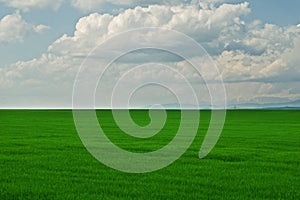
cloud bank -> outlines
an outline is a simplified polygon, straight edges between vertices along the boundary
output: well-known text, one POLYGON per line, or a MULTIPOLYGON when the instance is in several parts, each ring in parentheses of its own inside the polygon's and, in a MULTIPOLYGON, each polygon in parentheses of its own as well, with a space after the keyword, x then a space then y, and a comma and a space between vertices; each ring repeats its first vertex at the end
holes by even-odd
MULTIPOLYGON (((298 88, 300 73, 299 59, 300 47, 300 26, 281 27, 273 24, 264 24, 258 20, 247 23, 243 20, 251 11, 247 2, 234 4, 224 3, 217 6, 213 3, 222 1, 206 1, 205 3, 195 4, 186 3, 178 5, 178 3, 164 5, 136 6, 132 8, 125 9, 116 15, 93 13, 78 20, 75 31, 73 35, 63 35, 50 45, 47 52, 41 57, 30 61, 21 61, 4 68, 0 68, 0 87, 6 94, 13 90, 17 94, 21 93, 25 96, 29 96, 34 93, 45 97, 49 95, 51 100, 64 106, 70 106, 70 102, 73 82, 77 71, 84 58, 94 47, 113 35, 131 29, 143 27, 159 27, 176 30, 184 33, 196 40, 208 51, 218 66, 227 87, 229 101, 233 103, 268 101, 274 99, 281 101, 289 101, 300 98, 300 92, 298 88)), ((172 66, 185 74, 191 79, 195 76, 192 71, 189 71, 188 64, 181 60, 173 60, 167 57, 159 61, 172 66)), ((72 2, 74 6, 87 10, 91 7, 97 7, 94 3, 98 1, 85 1, 77 0, 72 2)), ((24 24, 22 30, 29 26, 31 31, 39 32, 38 26, 26 25, 17 12, 13 17, 24 24)), ((125 68, 136 61, 118 62, 119 69, 125 68)), ((167 74, 154 72, 148 74, 161 78, 165 78, 167 74)), ((123 1, 123 4, 132 5, 139 4, 133 0, 123 1)), ((13 38, 12 34, 8 34, 12 40, 22 41, 23 35, 19 39, 13 38)), ((11 2, 11 7, 17 7, 17 0, 11 2)), ((164 36, 156 36, 158 40, 165 41, 164 36)), ((24 4, 24 10, 34 8, 24 4)), ((141 63, 146 62, 139 53, 141 63)), ((143 77, 142 71, 136 77, 143 77)), ((153 0, 148 3, 159 3, 153 0)), ((47 5, 46 1, 42 1, 46 3, 40 5, 47 5)), ((35 1, 31 1, 33 5, 35 1)))

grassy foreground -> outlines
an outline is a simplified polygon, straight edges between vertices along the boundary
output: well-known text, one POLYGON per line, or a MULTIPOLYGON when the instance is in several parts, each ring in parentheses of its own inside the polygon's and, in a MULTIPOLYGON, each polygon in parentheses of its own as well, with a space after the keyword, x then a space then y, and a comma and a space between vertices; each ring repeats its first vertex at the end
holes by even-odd
MULTIPOLYGON (((201 111, 201 121, 198 135, 189 149, 182 157, 171 165, 159 171, 145 174, 127 174, 109 168, 95 160, 83 146, 77 134, 72 117, 72 111, 2 110, 0 116, 0 199, 130 199, 300 199, 300 111, 228 111, 226 122, 221 138, 212 152, 203 160, 198 159, 198 153, 204 135, 209 123, 210 111, 201 111)), ((163 131, 149 140, 138 140, 125 135, 115 125, 110 111, 98 111, 99 122, 114 143, 125 149, 136 152, 143 152, 157 149, 168 143, 177 131, 180 115, 180 111, 168 111, 168 120, 163 131)), ((145 125, 149 122, 146 111, 135 111, 131 114, 138 124, 145 125)))

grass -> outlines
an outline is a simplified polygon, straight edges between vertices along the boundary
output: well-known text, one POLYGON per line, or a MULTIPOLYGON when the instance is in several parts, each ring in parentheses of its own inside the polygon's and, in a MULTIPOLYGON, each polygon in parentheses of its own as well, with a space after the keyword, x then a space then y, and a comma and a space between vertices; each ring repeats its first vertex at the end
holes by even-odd
MULTIPOLYGON (((143 174, 127 174, 109 168, 95 160, 86 150, 82 144, 75 129, 71 110, 51 110, 47 111, 27 110, 0 110, 0 199, 148 199, 300 199, 300 111, 238 110, 228 111, 225 127, 218 143, 212 152, 203 160, 198 159, 198 152, 206 129, 209 123, 210 111, 201 111, 201 120, 199 132, 194 142, 185 154, 178 160, 166 168, 155 172, 143 174)), ((111 111, 98 111, 99 121, 106 133, 114 143, 125 149, 136 152, 143 152, 157 149, 168 143, 176 133, 180 115, 180 111, 168 111, 168 120, 162 132, 148 140, 131 138, 118 129, 112 118, 111 111)), ((146 111, 133 111, 132 116, 139 125, 146 125, 149 121, 146 111)))

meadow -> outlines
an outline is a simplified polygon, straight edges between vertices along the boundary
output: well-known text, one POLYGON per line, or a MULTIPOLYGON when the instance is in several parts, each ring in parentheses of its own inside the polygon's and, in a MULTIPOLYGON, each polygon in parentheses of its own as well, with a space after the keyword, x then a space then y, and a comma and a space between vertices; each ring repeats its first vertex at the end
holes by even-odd
MULTIPOLYGON (((227 111, 227 116, 223 132, 217 144, 211 153, 205 159, 198 159, 198 153, 210 120, 210 111, 201 111, 200 127, 196 138, 186 153, 179 159, 169 166, 156 172, 141 174, 130 174, 117 171, 109 168, 97 161, 85 148, 80 140, 75 128, 71 110, 0 110, 0 199, 126 199, 300 199, 300 111, 250 110, 233 110, 227 111)), ((177 131, 180 115, 179 111, 168 111, 168 120, 163 130, 159 134, 148 140, 132 138, 124 134, 115 124, 110 110, 99 110, 97 114, 101 125, 110 139, 116 144, 124 149, 134 152, 142 152, 155 150, 168 143, 177 131)), ((144 110, 131 111, 133 119, 142 126, 149 123, 148 112, 144 110)))

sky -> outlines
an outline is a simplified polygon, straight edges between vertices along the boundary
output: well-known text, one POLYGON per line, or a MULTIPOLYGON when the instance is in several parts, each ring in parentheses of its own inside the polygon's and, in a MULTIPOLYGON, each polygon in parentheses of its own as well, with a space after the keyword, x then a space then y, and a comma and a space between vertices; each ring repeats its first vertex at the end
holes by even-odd
MULTIPOLYGON (((190 93, 181 83, 181 78, 161 66, 166 65, 170 66, 191 82, 201 105, 210 105, 211 101, 207 83, 218 84, 216 80, 222 78, 226 93, 227 103, 231 105, 256 103, 261 104, 283 103, 292 102, 300 99, 300 56, 300 1, 296 0, 285 1, 279 0, 250 0, 246 1, 232 0, 205 0, 201 1, 189 0, 180 1, 176 0, 147 0, 143 1, 131 0, 120 1, 96 0, 34 0, 30 1, 16 0, 0 0, 0 108, 72 108, 73 86, 82 63, 92 50, 112 36, 133 29, 148 27, 164 28, 181 32, 187 35, 200 44, 211 58, 219 71, 220 76, 213 77, 209 75, 213 69, 208 66, 199 77, 186 60, 177 57, 169 52, 155 51, 142 51, 129 53, 115 62, 105 75, 105 81, 96 91, 96 105, 100 107, 110 107, 109 102, 102 100, 113 88, 114 80, 118 80, 137 65, 149 64, 143 69, 138 69, 125 80, 131 84, 142 84, 141 80, 150 80, 158 82, 169 80, 171 87, 177 88, 176 92, 183 96, 190 97, 190 93), (157 62, 153 65, 153 60, 157 62)), ((177 96, 165 89, 156 86, 139 89, 133 97, 132 106, 145 106, 155 104, 174 104, 177 96)), ((168 41, 177 45, 178 40, 169 40, 163 35, 157 35, 155 40, 168 41)), ((110 48, 117 50, 119 44, 111 44, 110 48)), ((182 104, 191 104, 187 98, 182 104)), ((208 65, 207 60, 200 64, 204 66, 208 65)), ((120 97, 117 101, 125 101, 120 97)), ((133 87, 129 86, 125 90, 133 87)))

